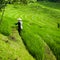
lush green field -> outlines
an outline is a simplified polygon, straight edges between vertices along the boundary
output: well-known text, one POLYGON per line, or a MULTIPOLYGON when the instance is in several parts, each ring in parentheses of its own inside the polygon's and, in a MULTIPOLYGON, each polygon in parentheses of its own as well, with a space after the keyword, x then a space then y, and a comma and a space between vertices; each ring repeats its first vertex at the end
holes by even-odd
MULTIPOLYGON (((15 27, 15 25, 13 25, 17 22, 17 18, 20 17, 23 19, 23 29, 21 33, 22 41, 23 41, 25 46, 27 47, 25 48, 29 51, 28 56, 26 55, 28 54, 24 54, 28 57, 28 59, 26 59, 25 58, 25 56, 24 56, 23 55, 22 60, 26 60, 33 60, 33 57, 36 59, 37 60, 60 60, 60 28, 57 27, 57 23, 60 23, 60 6, 59 8, 60 4, 58 3, 45 2, 42 2, 38 3, 31 3, 27 5, 8 5, 6 8, 3 20, 1 25, 0 26, 0 33, 4 33, 3 34, 8 36, 8 35, 10 36, 12 32, 13 27, 15 27), (29 57, 29 53, 33 56, 32 58, 30 55, 29 57), (23 58, 24 57, 24 58, 24 59, 23 58)), ((5 48, 5 44, 8 45, 10 44, 7 44, 2 41, 2 44, 0 44, 2 48, 4 46, 5 48)), ((16 46, 15 43, 19 45, 18 42, 14 41, 16 42, 12 41, 14 42, 10 41, 12 42, 12 45, 16 46)), ((19 53, 19 54, 17 55, 18 56, 22 56, 20 55, 19 55, 20 54, 19 51, 21 52, 20 50, 18 51, 16 50, 16 54, 19 53)), ((13 46, 11 49, 11 51, 14 51, 14 52, 11 52, 12 54, 15 53, 14 49, 12 50, 13 46)), ((15 56, 14 55, 11 57, 12 59, 13 60, 15 56)), ((2 56, 4 56, 5 52, 4 54, 4 51, 2 56)), ((6 54, 7 56, 9 52, 7 52, 6 54)), ((22 47, 22 51, 24 47, 20 46, 22 47)), ((7 47, 6 47, 6 48, 10 49, 7 47)), ((16 35, 15 37, 17 38, 16 35)), ((1 17, 1 13, 0 15, 1 17)), ((0 40, 2 40, 1 38, 0 40)))

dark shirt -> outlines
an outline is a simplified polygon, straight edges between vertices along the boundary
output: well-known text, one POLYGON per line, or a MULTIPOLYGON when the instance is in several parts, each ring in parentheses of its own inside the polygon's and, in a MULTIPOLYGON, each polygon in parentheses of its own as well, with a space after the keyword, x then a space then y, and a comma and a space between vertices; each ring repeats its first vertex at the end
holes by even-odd
POLYGON ((18 24, 18 29, 21 29, 21 23, 20 22, 16 23, 18 24))

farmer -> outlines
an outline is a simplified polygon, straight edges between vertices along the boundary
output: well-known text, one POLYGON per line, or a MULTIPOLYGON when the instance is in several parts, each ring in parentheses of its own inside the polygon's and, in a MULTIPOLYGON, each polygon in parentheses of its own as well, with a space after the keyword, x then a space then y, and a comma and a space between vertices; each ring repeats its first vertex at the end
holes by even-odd
POLYGON ((20 35, 22 28, 23 30, 22 23, 22 19, 20 18, 16 19, 18 20, 17 26, 18 24, 18 29, 19 35, 20 35))

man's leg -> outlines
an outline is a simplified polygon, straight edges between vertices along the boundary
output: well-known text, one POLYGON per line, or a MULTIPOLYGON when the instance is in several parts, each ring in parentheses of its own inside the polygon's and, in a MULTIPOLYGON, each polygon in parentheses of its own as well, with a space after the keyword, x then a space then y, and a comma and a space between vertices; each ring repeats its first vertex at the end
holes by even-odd
POLYGON ((18 29, 18 32, 20 36, 21 34, 21 29, 18 29))

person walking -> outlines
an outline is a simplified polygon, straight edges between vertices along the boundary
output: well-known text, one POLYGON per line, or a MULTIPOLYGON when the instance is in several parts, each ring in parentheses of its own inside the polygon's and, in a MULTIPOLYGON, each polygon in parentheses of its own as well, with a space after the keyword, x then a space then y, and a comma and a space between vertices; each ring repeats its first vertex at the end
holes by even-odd
POLYGON ((16 19, 18 20, 18 24, 17 22, 18 27, 18 31, 19 35, 20 35, 22 28, 23 30, 22 23, 22 19, 20 18, 16 19))

